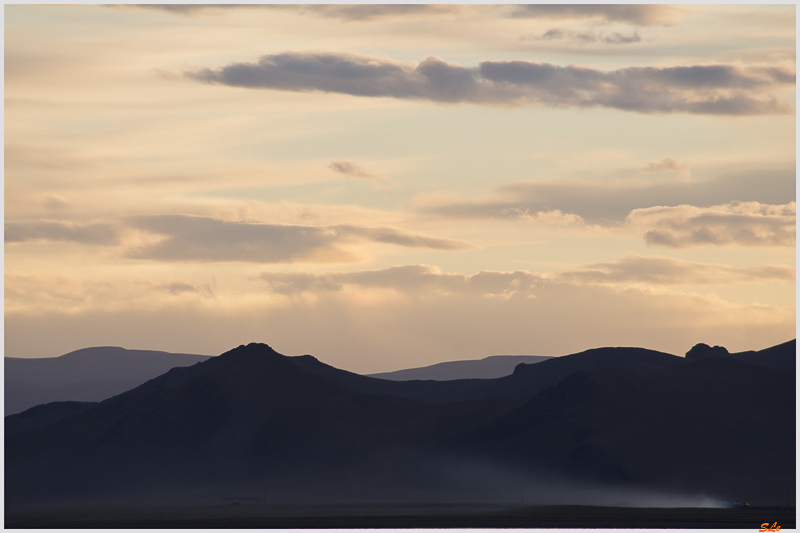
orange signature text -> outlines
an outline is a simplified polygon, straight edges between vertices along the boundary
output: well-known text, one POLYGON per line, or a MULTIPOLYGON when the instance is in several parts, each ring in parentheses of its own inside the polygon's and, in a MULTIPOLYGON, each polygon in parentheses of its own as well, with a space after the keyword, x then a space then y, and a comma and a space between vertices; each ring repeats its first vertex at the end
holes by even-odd
POLYGON ((761 529, 759 529, 759 532, 768 532, 766 531, 773 532, 780 531, 781 527, 777 525, 777 521, 770 527, 769 522, 761 524, 761 529))

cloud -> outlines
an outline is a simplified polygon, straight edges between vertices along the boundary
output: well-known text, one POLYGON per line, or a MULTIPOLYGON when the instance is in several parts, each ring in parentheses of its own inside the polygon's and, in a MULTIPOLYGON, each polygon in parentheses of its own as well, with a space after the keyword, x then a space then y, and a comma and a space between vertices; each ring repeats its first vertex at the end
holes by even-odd
POLYGON ((28 310, 36 313, 49 311, 72 312, 90 307, 99 303, 113 301, 121 296, 122 291, 108 282, 91 278, 82 278, 72 275, 62 274, 52 275, 10 270, 6 270, 4 274, 5 283, 4 306, 7 314, 22 310, 28 310))
POLYGON ((667 67, 631 67, 608 72, 572 65, 566 67, 528 61, 482 61, 477 68, 470 68, 429 56, 416 65, 367 56, 350 54, 290 52, 263 56, 255 63, 233 63, 218 69, 203 69, 183 74, 188 78, 199 82, 255 89, 272 89, 292 91, 319 91, 370 97, 388 97, 444 103, 471 103, 483 105, 538 105, 581 108, 602 107, 642 113, 679 113, 725 115, 789 114, 794 107, 769 92, 794 83, 795 74, 781 69, 743 68, 726 65, 706 65, 667 67))
POLYGON ((68 209, 71 204, 59 196, 50 194, 45 194, 42 198, 42 202, 45 208, 52 211, 62 211, 68 209))
POLYGON ((506 218, 539 225, 558 226, 565 226, 580 225, 584 224, 584 220, 580 216, 570 213, 564 213, 557 209, 546 211, 540 211, 532 214, 528 208, 511 207, 509 208, 504 208, 500 210, 500 218, 506 218))
POLYGON ((206 297, 214 297, 214 291, 210 284, 197 285, 179 281, 174 281, 169 283, 154 286, 157 291, 175 296, 179 296, 185 294, 194 294, 206 297))
POLYGON ((650 25, 665 24, 671 21, 681 12, 677 9, 671 6, 634 4, 620 5, 585 4, 529 4, 515 6, 511 14, 513 17, 522 18, 575 19, 587 19, 598 18, 610 22, 625 22, 638 25, 650 25))
MULTIPOLYGON (((330 354, 330 364, 339 356, 345 362, 362 353, 348 368, 362 365, 376 368, 376 358, 394 358, 392 369, 503 353, 561 355, 599 346, 643 346, 682 354, 701 338, 724 344, 733 350, 765 347, 793 337, 795 324, 794 306, 778 307, 732 304, 714 295, 682 292, 656 285, 638 284, 620 287, 608 281, 562 280, 529 272, 480 272, 470 275, 445 273, 426 265, 409 265, 385 270, 327 274, 264 273, 259 278, 268 293, 282 297, 276 311, 267 321, 270 338, 281 337, 299 353, 330 354), (314 330, 313 340, 301 333, 314 330), (409 361, 408 357, 419 357, 419 365, 409 361)), ((611 270, 627 270, 638 278, 647 277, 647 266, 622 263, 611 270)), ((651 263, 650 276, 662 285, 671 285, 681 277, 677 272, 657 276, 651 263)), ((713 264, 704 273, 710 277, 714 268, 713 264)), ((739 279, 733 272, 726 280, 739 279)), ((784 279, 782 271, 774 277, 784 279)))
POLYGON ((421 99, 441 102, 481 101, 492 95, 480 96, 483 87, 475 77, 473 70, 429 56, 413 68, 401 63, 359 55, 322 53, 317 54, 285 53, 261 57, 257 63, 235 63, 216 70, 207 69, 186 73, 187 77, 201 82, 251 88, 265 88, 296 91, 319 91, 349 94, 359 96, 421 99))
POLYGON ((416 17, 445 15, 459 12, 461 6, 451 5, 396 4, 357 4, 343 5, 322 4, 318 5, 285 5, 280 8, 302 13, 307 13, 328 18, 334 18, 346 21, 365 21, 386 18, 394 18, 410 16, 416 17))
POLYGON ((296 294, 304 292, 333 292, 340 291, 347 285, 373 289, 391 289, 404 293, 418 294, 435 292, 440 293, 464 293, 508 297, 519 295, 532 297, 534 286, 544 280, 541 276, 522 271, 508 272, 482 271, 473 275, 451 274, 441 272, 438 268, 424 265, 406 265, 386 269, 343 273, 331 273, 316 275, 301 273, 263 273, 258 277, 273 292, 281 294, 296 294))
POLYGON ((796 274, 795 267, 783 265, 771 265, 755 267, 736 267, 727 265, 690 262, 667 257, 646 257, 634 255, 615 262, 590 264, 579 270, 558 273, 552 278, 560 282, 612 284, 623 283, 642 283, 659 285, 733 284, 776 281, 783 282, 794 282, 796 274))
POLYGON ((372 180, 385 181, 392 181, 387 178, 379 174, 364 168, 351 162, 343 161, 335 161, 327 165, 330 169, 347 176, 364 178, 372 180))
POLYGON ((138 4, 140 5, 108 6, 126 9, 138 9, 157 10, 189 16, 218 13, 228 10, 255 9, 263 9, 289 11, 304 15, 309 15, 337 19, 344 21, 370 21, 379 19, 405 17, 409 16, 420 17, 445 15, 461 11, 461 6, 451 5, 391 4, 349 4, 345 5, 327 4, 176 4, 138 4))
POLYGON ((678 162, 671 158, 665 158, 660 161, 648 164, 639 171, 642 174, 650 174, 660 172, 675 172, 682 176, 686 181, 691 180, 691 172, 688 164, 678 162))
MULTIPOLYGON (((433 201, 420 205, 420 212, 445 217, 468 219, 508 219, 513 213, 534 213, 558 211, 567 214, 573 214, 592 224, 621 225, 632 210, 660 206, 675 206, 685 204, 706 207, 740 201, 754 201, 766 204, 784 204, 793 200, 797 194, 794 168, 780 171, 748 172, 700 182, 678 181, 672 182, 604 183, 593 181, 570 181, 524 182, 508 184, 495 189, 495 198, 473 201, 433 201)), ((663 160, 650 168, 665 168, 671 165, 663 160)))
MULTIPOLYGON (((618 32, 614 32, 610 34, 587 32, 578 33, 554 28, 547 31, 540 36, 531 38, 538 40, 565 40, 581 44, 597 43, 614 44, 631 44, 643 41, 637 31, 629 35, 624 35, 618 32)), ((531 37, 523 37, 523 40, 529 39, 531 37)))
POLYGON ((549 30, 543 34, 539 38, 543 40, 558 40, 566 38, 569 34, 566 32, 557 28, 549 30))
POLYGON ((306 292, 320 293, 342 291, 343 285, 333 279, 329 276, 318 275, 305 273, 262 273, 258 278, 266 284, 270 291, 277 294, 290 295, 306 292))
POLYGON ((383 243, 406 247, 440 250, 464 250, 474 246, 464 241, 413 234, 386 227, 369 227, 346 224, 332 225, 300 225, 226 221, 207 217, 179 215, 132 216, 119 222, 95 222, 83 224, 46 220, 23 222, 6 222, 5 227, 5 243, 42 242, 71 242, 101 246, 128 246, 123 255, 128 258, 167 261, 198 261, 202 262, 233 261, 276 263, 299 261, 322 262, 350 262, 358 260, 353 253, 342 248, 342 245, 361 242, 383 243))
POLYGON ((448 16, 470 10, 479 10, 501 18, 571 19, 576 20, 601 19, 607 22, 621 22, 638 25, 652 25, 667 24, 681 14, 681 10, 676 7, 652 5, 525 5, 509 6, 499 5, 493 6, 398 4, 139 4, 137 5, 110 5, 106 7, 133 10, 156 10, 180 15, 191 16, 222 13, 229 10, 278 10, 325 18, 337 19, 343 22, 365 22, 386 19, 436 17, 448 16))
MULTIPOLYGON (((109 288, 64 286, 55 279, 49 284, 32 279, 24 283, 6 273, 6 353, 21 356, 49 354, 53 356, 91 344, 124 345, 191 353, 220 353, 242 342, 267 342, 283 354, 313 354, 327 363, 358 372, 376 372, 425 365, 448 360, 476 359, 496 354, 562 355, 600 346, 640 346, 681 354, 700 341, 727 346, 732 351, 764 348, 794 337, 796 320, 795 305, 732 304, 712 294, 689 293, 645 282, 626 286, 588 280, 559 280, 526 271, 453 274, 426 265, 408 265, 389 269, 315 274, 304 272, 264 273, 240 291, 227 284, 214 294, 214 306, 186 291, 176 296, 154 293, 152 284, 139 284, 147 290, 132 293, 135 283, 117 283, 109 288), (41 331, 70 331, 68 341, 53 335, 42 335, 41 331), (67 306, 62 298, 75 300, 67 306)), ((659 274, 655 265, 624 263, 588 265, 582 270, 630 272, 625 279, 650 277, 667 285, 681 277, 678 273, 659 274)), ((198 287, 198 280, 178 280, 198 287)), ((739 279, 739 273, 725 279, 739 279)), ((713 265, 704 274, 711 276, 713 265)))
POLYGON ((664 246, 674 248, 681 248, 710 245, 721 246, 727 245, 750 246, 796 246, 796 202, 780 205, 767 205, 756 202, 733 202, 728 204, 703 208, 687 205, 681 205, 673 207, 655 207, 633 210, 626 219, 628 225, 644 232, 644 237, 648 246, 664 246))
POLYGON ((73 242, 83 244, 106 246, 118 244, 120 240, 121 229, 115 224, 103 222, 93 222, 84 224, 47 220, 40 220, 27 222, 5 222, 5 243, 18 243, 34 241, 57 242, 73 242))
POLYGON ((627 36, 622 34, 618 32, 614 32, 609 36, 601 36, 597 38, 605 43, 612 44, 628 44, 641 42, 641 38, 637 32, 627 36))
POLYGON ((304 293, 323 294, 343 291, 347 287, 366 289, 390 289, 406 295, 480 295, 486 297, 535 297, 537 290, 549 285, 558 284, 582 285, 587 284, 623 284, 642 283, 652 285, 722 285, 761 282, 794 282, 796 268, 784 265, 771 265, 756 267, 740 267, 684 261, 667 257, 645 257, 634 255, 616 262, 589 264, 580 269, 549 274, 542 274, 525 271, 506 272, 482 271, 472 275, 444 273, 436 267, 425 265, 406 265, 377 270, 350 272, 333 272, 321 274, 273 272, 264 272, 256 278, 265 284, 270 292, 283 295, 296 295, 304 293))
POLYGON ((375 242, 440 250, 462 250, 472 246, 462 241, 434 238, 404 233, 390 228, 370 228, 347 225, 323 226, 309 226, 262 224, 224 221, 210 218, 178 215, 161 215, 163 216, 133 217, 128 221, 131 226, 143 231, 163 236, 163 240, 128 250, 126 257, 164 261, 199 261, 203 262, 232 261, 271 263, 281 263, 299 261, 322 262, 348 262, 357 260, 352 253, 341 248, 342 244, 361 241, 375 242))
POLYGON ((674 171, 678 172, 684 170, 688 165, 681 164, 670 158, 665 158, 657 162, 648 164, 639 172, 647 174, 662 171, 674 171))
POLYGON ((463 250, 473 248, 471 244, 461 241, 450 239, 434 238, 410 234, 387 228, 366 228, 347 225, 341 225, 339 226, 331 226, 333 229, 345 238, 356 237, 371 241, 409 247, 426 248, 440 250, 463 250))
POLYGON ((603 107, 646 113, 682 113, 724 115, 748 115, 790 113, 793 109, 789 104, 769 95, 761 99, 752 97, 756 93, 786 84, 788 72, 773 73, 762 70, 748 70, 726 65, 705 65, 658 68, 654 67, 631 67, 608 72, 572 65, 565 67, 528 61, 484 61, 479 64, 480 77, 497 85, 516 87, 532 100, 550 106, 603 107))

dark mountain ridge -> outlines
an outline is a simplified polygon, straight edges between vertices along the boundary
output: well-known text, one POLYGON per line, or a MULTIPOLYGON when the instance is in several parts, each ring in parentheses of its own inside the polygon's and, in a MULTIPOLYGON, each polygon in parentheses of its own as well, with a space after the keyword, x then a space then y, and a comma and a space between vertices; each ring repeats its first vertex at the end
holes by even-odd
POLYGON ((308 371, 331 378, 359 392, 370 394, 388 394, 435 403, 446 403, 475 400, 495 399, 526 400, 578 370, 589 371, 615 365, 639 365, 664 367, 682 363, 683 358, 661 352, 639 348, 598 348, 567 356, 555 357, 533 364, 518 364, 511 375, 492 379, 468 379, 443 381, 425 380, 392 381, 360 375, 332 367, 309 355, 294 357, 295 363, 308 371))
MULTIPOLYGON (((635 348, 604 348, 517 367, 511 376, 486 380, 396 382, 361 376, 326 365, 311 356, 285 357, 263 344, 249 344, 190 367, 174 368, 134 389, 96 404, 50 404, 6 418, 6 504, 161 500, 251 493, 270 501, 488 501, 509 488, 498 471, 513 471, 532 479, 544 475, 609 485, 723 494, 730 499, 769 502, 777 499, 775 487, 794 486, 794 374, 723 357, 692 361, 659 352, 635 348), (773 437, 765 438, 764 426, 777 429, 773 437), (483 472, 464 482, 463 472, 483 472)), ((765 353, 787 353, 795 345, 786 343, 765 353)))
POLYGON ((757 487, 763 497, 780 502, 788 488, 793 488, 793 476, 785 475, 795 465, 795 392, 794 375, 720 356, 666 368, 615 366, 592 372, 576 372, 564 380, 459 441, 465 448, 495 460, 534 470, 543 466, 539 458, 548 457, 548 468, 588 480, 634 484, 668 490, 691 491, 704 490, 733 501, 757 487), (757 428, 773 428, 770 438, 757 428))

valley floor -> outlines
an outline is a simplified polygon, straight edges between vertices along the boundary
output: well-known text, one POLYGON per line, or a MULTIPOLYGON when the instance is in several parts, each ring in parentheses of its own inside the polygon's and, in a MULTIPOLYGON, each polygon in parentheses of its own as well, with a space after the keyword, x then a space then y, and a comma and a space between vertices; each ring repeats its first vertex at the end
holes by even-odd
POLYGON ((64 508, 21 507, 5 509, 5 528, 300 528, 305 529, 348 528, 736 528, 758 530, 763 523, 776 524, 785 530, 796 528, 796 511, 794 507, 702 508, 635 508, 562 505, 558 506, 519 506, 430 504, 410 505, 268 505, 235 501, 201 506, 150 507, 64 508))

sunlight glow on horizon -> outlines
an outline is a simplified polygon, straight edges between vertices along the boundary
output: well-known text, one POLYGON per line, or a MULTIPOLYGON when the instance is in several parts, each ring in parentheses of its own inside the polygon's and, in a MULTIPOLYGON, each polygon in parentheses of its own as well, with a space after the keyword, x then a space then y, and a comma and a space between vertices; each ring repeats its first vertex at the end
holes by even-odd
POLYGON ((5 355, 11 357, 54 357, 79 348, 103 345, 216 355, 241 344, 261 341, 288 355, 311 354, 332 366, 369 373, 500 354, 561 355, 599 346, 639 346, 681 355, 697 342, 726 346, 731 352, 765 348, 796 337, 795 227, 796 221, 795 6, 642 6, 642 10, 519 12, 512 6, 426 6, 404 11, 381 5, 164 9, 160 6, 8 5, 5 12, 5 355))

